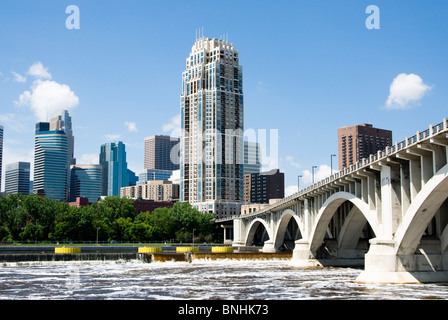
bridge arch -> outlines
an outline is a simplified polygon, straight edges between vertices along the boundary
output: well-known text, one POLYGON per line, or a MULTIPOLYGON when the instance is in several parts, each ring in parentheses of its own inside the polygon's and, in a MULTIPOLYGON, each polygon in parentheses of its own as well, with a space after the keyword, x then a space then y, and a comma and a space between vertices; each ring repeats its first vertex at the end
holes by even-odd
POLYGON ((351 239, 350 242, 359 238, 359 234, 367 221, 376 235, 380 234, 380 230, 376 216, 376 211, 370 209, 368 204, 351 193, 345 192, 336 192, 325 201, 318 213, 315 220, 314 227, 310 235, 310 250, 316 252, 321 246, 328 226, 333 216, 341 205, 346 201, 350 201, 354 206, 347 217, 348 222, 346 222, 342 230, 345 239, 351 239))
POLYGON ((279 222, 275 231, 275 238, 274 247, 277 251, 278 250, 282 247, 284 238, 287 231, 288 226, 291 221, 292 218, 297 225, 298 233, 300 234, 298 238, 301 238, 303 233, 302 234, 301 226, 303 226, 303 224, 301 220, 297 214, 292 210, 290 209, 286 209, 281 215, 279 219, 279 222))
POLYGON ((254 242, 257 230, 260 226, 260 225, 263 226, 266 232, 269 239, 273 239, 273 237, 271 229, 265 220, 261 218, 256 218, 250 223, 247 229, 248 230, 247 235, 245 241, 245 245, 247 246, 251 246, 254 242))
MULTIPOLYGON (((399 254, 412 254, 416 251, 422 237, 428 225, 443 203, 447 200, 448 194, 448 164, 447 164, 439 170, 423 187, 412 202, 407 211, 395 235, 396 243, 396 252, 399 254)), ((446 238, 442 243, 442 252, 448 248, 446 238)), ((448 230, 446 226, 442 234, 442 240, 447 237, 448 230)))

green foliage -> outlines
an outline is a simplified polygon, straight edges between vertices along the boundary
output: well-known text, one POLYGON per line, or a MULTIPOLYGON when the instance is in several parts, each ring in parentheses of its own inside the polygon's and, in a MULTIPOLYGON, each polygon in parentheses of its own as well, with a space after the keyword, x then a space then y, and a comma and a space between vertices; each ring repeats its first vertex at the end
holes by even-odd
POLYGON ((0 240, 5 241, 17 240, 28 241, 50 240, 55 241, 94 241, 98 235, 98 241, 171 241, 192 242, 194 233, 194 242, 222 242, 222 231, 214 221, 214 215, 209 213, 201 213, 188 203, 175 203, 173 208, 157 208, 151 213, 147 212, 136 215, 133 200, 119 197, 106 197, 104 201, 79 208, 70 206, 66 203, 42 198, 36 195, 18 195, 0 198, 0 240))

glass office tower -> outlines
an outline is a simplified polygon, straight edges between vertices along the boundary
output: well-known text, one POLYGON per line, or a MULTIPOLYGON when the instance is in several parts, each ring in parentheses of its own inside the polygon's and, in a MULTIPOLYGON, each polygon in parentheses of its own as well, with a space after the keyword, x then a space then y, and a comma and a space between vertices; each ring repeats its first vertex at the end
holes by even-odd
POLYGON ((127 167, 125 145, 121 142, 113 142, 111 143, 106 143, 101 146, 100 155, 100 163, 103 168, 102 191, 103 196, 120 196, 120 188, 129 186, 129 177, 127 167))
POLYGON ((68 148, 70 160, 70 165, 76 164, 76 160, 74 157, 74 138, 72 128, 72 124, 71 117, 66 109, 64 110, 50 120, 50 130, 59 130, 64 131, 67 136, 68 140, 68 148))
POLYGON ((5 192, 9 194, 19 194, 28 195, 30 192, 30 162, 16 162, 14 163, 6 165, 5 176, 5 192))
POLYGON ((77 197, 83 197, 87 198, 89 203, 97 202, 102 194, 102 166, 93 164, 88 164, 84 165, 71 165, 71 178, 70 197, 70 201, 75 202, 77 197))
POLYGON ((50 123, 46 122, 39 122, 36 126, 35 136, 34 165, 34 179, 33 192, 39 194, 44 194, 46 198, 63 201, 67 201, 69 196, 70 174, 70 168, 69 145, 68 138, 65 132, 61 130, 50 130, 50 123))
POLYGON ((186 69, 182 75, 182 93, 180 98, 181 112, 181 175, 181 201, 189 202, 200 211, 216 213, 218 218, 240 213, 240 206, 243 199, 244 126, 243 113, 242 66, 239 65, 239 54, 232 44, 223 40, 213 39, 202 37, 196 41, 186 62, 186 69))

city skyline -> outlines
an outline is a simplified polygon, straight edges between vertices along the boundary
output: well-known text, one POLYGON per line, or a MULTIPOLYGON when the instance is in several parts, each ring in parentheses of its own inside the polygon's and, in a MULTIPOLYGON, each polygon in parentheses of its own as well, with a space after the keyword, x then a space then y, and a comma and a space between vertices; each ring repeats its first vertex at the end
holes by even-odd
MULTIPOLYGON (((126 146, 128 167, 137 174, 143 172, 144 137, 155 135, 172 135, 180 126, 179 97, 181 93, 180 77, 185 67, 185 59, 200 30, 208 38, 227 38, 238 50, 244 73, 244 109, 245 129, 277 129, 279 134, 279 152, 278 167, 285 175, 286 196, 297 187, 297 176, 302 175, 300 186, 305 187, 311 183, 311 167, 317 166, 316 181, 329 174, 330 156, 337 153, 337 131, 339 127, 368 123, 393 132, 393 142, 400 141, 447 116, 444 105, 448 99, 447 63, 445 57, 447 27, 442 13, 448 10, 448 3, 426 4, 422 1, 411 1, 404 4, 397 1, 374 1, 380 10, 381 22, 379 30, 366 29, 365 22, 369 15, 365 11, 370 2, 364 1, 292 1, 273 6, 267 1, 230 2, 229 8, 220 8, 222 15, 212 16, 220 4, 198 1, 192 7, 179 1, 171 4, 137 1, 126 5, 121 1, 110 1, 107 6, 85 1, 74 1, 80 10, 80 30, 66 29, 66 8, 70 3, 17 1, 1 4, 0 18, 5 51, 0 52, 0 123, 4 128, 2 180, 7 164, 19 161, 33 162, 34 126, 39 121, 47 121, 66 108, 72 117, 73 134, 76 138, 74 156, 79 164, 98 164, 100 146, 106 142, 122 141, 126 146), (47 103, 50 92, 58 97, 55 103, 47 103), (191 17, 179 24, 184 15, 191 17), (233 15, 230 23, 224 16, 233 15), (51 109, 42 108, 44 101, 51 109)), ((334 159, 333 169, 337 170, 338 159, 334 159)))

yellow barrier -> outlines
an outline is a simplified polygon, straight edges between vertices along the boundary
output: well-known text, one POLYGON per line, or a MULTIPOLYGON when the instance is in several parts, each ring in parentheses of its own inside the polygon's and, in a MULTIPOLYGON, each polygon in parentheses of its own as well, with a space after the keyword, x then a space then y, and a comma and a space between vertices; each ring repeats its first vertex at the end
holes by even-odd
POLYGON ((80 253, 81 252, 81 248, 77 247, 67 247, 69 248, 63 247, 59 247, 55 248, 55 253, 58 254, 78 253, 80 253))
POLYGON ((212 253, 233 253, 233 247, 212 247, 212 253))
POLYGON ((138 249, 138 253, 155 253, 162 252, 162 247, 139 247, 138 249))
POLYGON ((199 250, 199 248, 197 247, 190 247, 186 246, 188 247, 176 247, 176 252, 179 253, 184 253, 189 251, 194 252, 198 252, 199 250))

